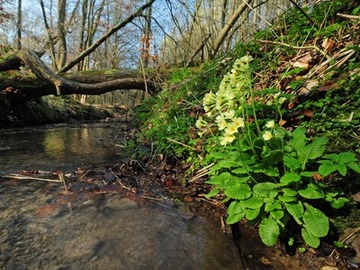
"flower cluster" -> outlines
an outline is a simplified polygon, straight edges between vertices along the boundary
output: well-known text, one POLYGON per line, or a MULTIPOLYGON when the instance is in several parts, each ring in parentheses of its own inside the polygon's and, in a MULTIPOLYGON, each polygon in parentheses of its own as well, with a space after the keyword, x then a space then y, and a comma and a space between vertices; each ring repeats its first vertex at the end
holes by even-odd
MULTIPOLYGON (((198 134, 201 137, 215 125, 218 130, 224 132, 220 138, 220 145, 226 145, 231 143, 236 139, 236 135, 240 133, 240 128, 245 127, 245 122, 249 122, 247 113, 244 108, 246 108, 248 101, 251 97, 252 85, 250 63, 252 60, 252 56, 245 56, 236 60, 231 70, 223 78, 216 93, 210 92, 205 95, 203 99, 203 104, 206 115, 209 119, 209 123, 201 116, 197 121, 196 126, 199 130, 198 134)), ((266 130, 263 134, 263 140, 269 140, 274 136, 275 121, 271 121, 265 126, 271 130, 266 130)), ((284 102, 283 98, 276 94, 273 96, 273 100, 280 104, 284 102)))

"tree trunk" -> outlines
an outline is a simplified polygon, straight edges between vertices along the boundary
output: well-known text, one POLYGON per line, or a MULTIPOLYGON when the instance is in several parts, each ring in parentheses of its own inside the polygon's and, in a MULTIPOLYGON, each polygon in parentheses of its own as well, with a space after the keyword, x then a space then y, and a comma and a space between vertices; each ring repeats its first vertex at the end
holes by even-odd
POLYGON ((66 63, 67 58, 67 54, 66 33, 65 27, 66 9, 66 0, 58 0, 58 19, 57 26, 58 44, 59 48, 58 49, 58 55, 59 55, 57 63, 57 67, 60 69, 64 67, 66 63))
POLYGON ((252 1, 253 0, 247 0, 247 2, 245 1, 242 2, 235 11, 233 15, 231 16, 222 29, 217 39, 215 40, 211 54, 212 57, 214 57, 220 48, 228 34, 231 29, 239 18, 242 13, 247 9, 248 5, 250 5, 252 1))
POLYGON ((0 71, 4 71, 18 69, 23 63, 27 65, 35 75, 37 79, 24 79, 18 80, 0 79, 0 92, 21 98, 31 98, 49 95, 67 95, 74 94, 97 95, 116 90, 131 90, 129 89, 147 90, 151 93, 155 92, 157 88, 155 82, 149 80, 145 80, 139 77, 128 77, 111 80, 101 81, 105 79, 97 77, 93 73, 89 82, 85 83, 68 79, 54 73, 46 64, 41 61, 39 57, 35 52, 25 49, 18 51, 18 52, 3 62, 0 62, 0 71))

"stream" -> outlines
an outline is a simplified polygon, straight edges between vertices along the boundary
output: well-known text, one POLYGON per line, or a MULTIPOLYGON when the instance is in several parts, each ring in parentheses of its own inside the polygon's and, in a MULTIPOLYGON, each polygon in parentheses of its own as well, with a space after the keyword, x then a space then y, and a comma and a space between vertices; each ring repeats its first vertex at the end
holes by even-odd
POLYGON ((219 226, 212 221, 192 213, 187 205, 167 199, 159 200, 139 201, 135 197, 125 196, 115 192, 104 194, 98 191, 75 193, 66 193, 62 184, 42 181, 1 178, 2 175, 30 170, 49 171, 70 171, 82 166, 104 166, 114 164, 120 160, 119 151, 116 147, 123 128, 109 125, 85 125, 76 127, 62 126, 58 127, 0 130, 0 269, 224 269, 244 269, 237 249, 231 237, 220 232, 219 226))

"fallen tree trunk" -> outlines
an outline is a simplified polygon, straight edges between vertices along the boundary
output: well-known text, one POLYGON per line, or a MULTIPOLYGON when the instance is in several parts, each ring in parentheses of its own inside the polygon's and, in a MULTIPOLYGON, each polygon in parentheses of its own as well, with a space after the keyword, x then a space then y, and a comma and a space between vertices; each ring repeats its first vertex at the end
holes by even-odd
POLYGON ((70 80, 53 72, 39 57, 36 53, 30 50, 25 49, 19 51, 4 61, 0 62, 0 71, 6 71, 20 69, 21 66, 26 65, 35 74, 36 78, 14 79, 0 79, 0 91, 6 94, 16 95, 23 98, 31 98, 49 95, 68 95, 72 94, 97 95, 116 90, 127 90, 134 89, 143 90, 149 92, 150 94, 156 92, 157 86, 155 82, 149 80, 145 80, 139 77, 128 77, 111 80, 101 81, 94 83, 86 83, 70 80))

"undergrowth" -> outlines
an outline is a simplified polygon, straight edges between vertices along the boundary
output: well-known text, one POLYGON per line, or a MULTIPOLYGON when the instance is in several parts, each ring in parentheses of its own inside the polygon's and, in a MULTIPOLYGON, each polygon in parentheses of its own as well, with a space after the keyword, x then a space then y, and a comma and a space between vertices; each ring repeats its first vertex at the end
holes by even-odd
MULTIPOLYGON (((359 46, 360 28, 358 20, 349 20, 336 14, 340 13, 360 15, 359 1, 324 1, 317 6, 305 8, 312 22, 296 9, 281 16, 273 26, 258 32, 252 41, 245 44, 239 43, 231 53, 218 60, 205 64, 198 69, 177 69, 159 95, 148 99, 138 110, 138 119, 142 126, 142 140, 156 142, 156 154, 171 155, 192 165, 187 174, 195 173, 197 169, 215 163, 211 171, 209 184, 215 185, 215 190, 208 195, 224 197, 231 202, 228 211, 228 222, 233 223, 243 219, 260 221, 260 234, 266 244, 273 245, 291 217, 300 228, 305 245, 319 247, 321 238, 329 232, 329 217, 341 230, 342 224, 336 216, 344 212, 332 210, 344 206, 360 188, 358 161, 355 154, 360 154, 360 115, 358 111, 360 94, 360 53, 359 46), (226 95, 238 105, 248 104, 247 111, 238 107, 226 111, 220 104, 215 115, 205 115, 210 112, 207 102, 210 98, 209 93, 217 93, 228 73, 242 65, 234 65, 239 58, 247 55, 253 58, 251 65, 252 74, 251 83, 234 86, 232 90, 245 92, 245 96, 226 95), (247 131, 238 137, 238 129, 247 127, 247 131), (329 202, 331 207, 324 207, 329 202), (219 131, 226 130, 225 135, 219 131), (232 126, 227 126, 231 120, 232 126)), ((350 213, 353 224, 356 216, 350 213)), ((289 243, 294 239, 290 236, 289 243)))

